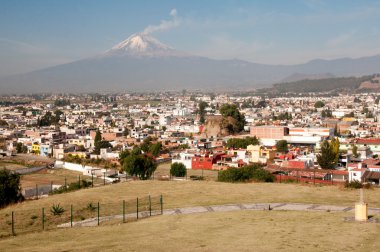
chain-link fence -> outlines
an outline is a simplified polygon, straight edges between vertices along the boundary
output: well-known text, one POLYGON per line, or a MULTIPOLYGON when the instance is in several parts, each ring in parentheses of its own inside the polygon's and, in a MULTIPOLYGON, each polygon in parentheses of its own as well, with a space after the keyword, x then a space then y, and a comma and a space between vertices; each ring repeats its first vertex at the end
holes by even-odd
POLYGON ((20 234, 29 232, 33 232, 61 228, 65 228, 85 226, 95 226, 119 223, 124 223, 156 215, 163 215, 163 197, 162 196, 149 196, 126 201, 121 201, 117 203, 86 202, 69 205, 67 204, 56 204, 39 209, 17 210, 10 212, 2 212, 0 218, 0 237, 20 234))

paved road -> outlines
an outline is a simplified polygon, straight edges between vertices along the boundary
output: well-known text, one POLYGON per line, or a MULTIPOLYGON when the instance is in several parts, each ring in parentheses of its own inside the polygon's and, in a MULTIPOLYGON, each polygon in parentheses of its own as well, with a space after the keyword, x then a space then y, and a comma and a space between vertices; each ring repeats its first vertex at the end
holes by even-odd
MULTIPOLYGON (((227 204, 223 205, 201 206, 190 207, 170 209, 163 211, 163 215, 172 215, 191 214, 196 213, 219 212, 227 212, 243 210, 271 210, 278 211, 282 210, 291 211, 314 211, 337 212, 354 212, 354 207, 345 206, 325 205, 312 204, 294 203, 245 203, 241 204, 227 204)), ((73 223, 73 226, 97 226, 97 218, 92 218, 81 221, 73 223)), ((111 216, 100 217, 99 222, 108 221, 114 219, 121 219, 124 217, 121 215, 115 215, 111 216)), ((380 214, 380 208, 368 208, 368 215, 380 214)), ((148 217, 149 212, 140 212, 139 215, 140 218, 148 217)), ((126 218, 136 218, 136 213, 126 215, 126 218)), ((70 227, 72 223, 67 223, 57 226, 59 227, 70 227)), ((151 215, 158 215, 161 213, 157 211, 153 211, 151 215)))

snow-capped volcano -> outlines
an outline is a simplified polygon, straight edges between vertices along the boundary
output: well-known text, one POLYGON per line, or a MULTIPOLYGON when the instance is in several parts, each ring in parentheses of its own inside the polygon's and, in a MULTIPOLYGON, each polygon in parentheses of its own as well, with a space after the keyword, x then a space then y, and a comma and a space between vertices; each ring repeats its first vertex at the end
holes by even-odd
POLYGON ((153 37, 142 33, 137 33, 139 34, 134 34, 129 37, 125 40, 116 45, 105 53, 113 55, 117 54, 137 56, 183 56, 184 54, 177 51, 173 48, 169 46, 162 43, 153 37))

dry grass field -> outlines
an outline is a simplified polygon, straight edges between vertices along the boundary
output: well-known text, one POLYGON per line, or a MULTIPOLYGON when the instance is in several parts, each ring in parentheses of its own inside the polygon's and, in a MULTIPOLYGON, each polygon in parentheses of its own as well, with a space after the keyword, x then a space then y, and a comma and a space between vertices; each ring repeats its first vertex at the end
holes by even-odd
MULTIPOLYGON (((93 202, 99 201, 105 204, 114 203, 118 203, 123 200, 131 200, 137 197, 143 197, 149 195, 163 195, 165 208, 217 205, 231 203, 289 202, 300 203, 327 204, 348 206, 352 206, 359 198, 359 190, 350 189, 346 189, 336 186, 319 186, 295 184, 259 183, 238 183, 234 184, 210 181, 164 181, 150 180, 148 181, 134 181, 81 190, 69 193, 58 195, 54 195, 38 200, 27 201, 22 203, 10 206, 8 208, 0 210, 0 214, 5 211, 35 209, 50 206, 54 203, 69 204, 76 204, 84 201, 93 202)), ((370 207, 380 207, 380 188, 365 190, 365 198, 370 207)))
MULTIPOLYGON (((114 205, 119 211, 122 200, 132 201, 139 197, 163 195, 165 209, 180 207, 216 205, 231 203, 252 203, 277 202, 326 204, 348 206, 353 206, 359 197, 359 191, 335 186, 319 186, 295 184, 259 183, 235 184, 210 181, 164 181, 150 180, 148 181, 134 181, 87 189, 59 195, 54 195, 37 200, 26 201, 0 210, 0 217, 9 233, 9 224, 4 221, 9 219, 10 211, 15 211, 17 217, 26 216, 24 223, 36 228, 36 233, 21 234, 15 237, 4 238, 0 239, 0 247, 2 251, 22 251, 28 247, 28 251, 75 251, 82 250, 101 251, 105 250, 120 251, 153 251, 188 251, 192 250, 207 251, 231 250, 250 251, 256 248, 260 251, 273 251, 281 248, 285 251, 305 250, 310 251, 334 251, 348 250, 373 251, 373 246, 380 246, 375 236, 380 230, 378 224, 343 223, 343 217, 353 215, 349 213, 280 211, 241 211, 225 213, 209 213, 174 216, 160 216, 125 224, 106 225, 96 228, 77 228, 61 230, 44 231, 42 239, 40 226, 31 219, 32 215, 40 216, 42 208, 49 210, 52 205, 60 203, 67 210, 72 203, 76 211, 82 209, 90 202, 99 202, 103 204, 114 205)), ((365 190, 365 199, 371 207, 380 207, 380 188, 365 190)))
MULTIPOLYGON (((198 170, 188 169, 187 172, 187 177, 189 180, 190 176, 203 176, 205 180, 210 180, 214 181, 217 179, 218 173, 217 171, 209 170, 198 170)), ((162 176, 168 176, 170 175, 170 171, 171 163, 161 163, 157 168, 154 175, 157 179, 158 178, 162 176)))
POLYGON ((380 245, 378 235, 380 231, 380 224, 344 222, 343 218, 350 213, 279 211, 245 211, 196 214, 174 216, 159 216, 119 225, 88 228, 81 228, 65 229, 39 233, 33 233, 7 238, 0 240, 0 247, 2 251, 131 251, 377 251, 380 245))
MULTIPOLYGON (((72 171, 64 169, 44 169, 34 173, 23 175, 21 177, 21 184, 22 188, 33 187, 37 185, 48 185, 52 182, 56 185, 65 185, 65 177, 67 184, 74 182, 77 182, 80 176, 81 180, 83 179, 87 180, 91 180, 91 177, 87 176, 83 176, 81 172, 72 171)), ((103 183, 103 180, 94 178, 94 184, 103 183)))

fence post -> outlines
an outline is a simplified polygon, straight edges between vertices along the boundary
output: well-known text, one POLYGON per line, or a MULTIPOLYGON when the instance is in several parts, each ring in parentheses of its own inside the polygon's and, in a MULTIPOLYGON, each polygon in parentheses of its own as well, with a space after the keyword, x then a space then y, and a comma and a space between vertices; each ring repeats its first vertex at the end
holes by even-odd
POLYGON ((313 183, 315 186, 315 169, 314 167, 313 176, 313 183))
POLYGON ((104 174, 103 178, 104 177, 103 181, 104 179, 104 185, 106 185, 105 178, 105 176, 106 172, 102 173, 104 174))
POLYGON ((299 182, 299 171, 297 169, 296 176, 296 180, 298 184, 299 182))
POLYGON ((14 211, 12 211, 12 223, 11 227, 12 231, 12 235, 15 236, 16 234, 15 235, 14 222, 15 222, 14 219, 14 211))
POLYGON ((282 175, 283 174, 279 173, 280 181, 281 184, 282 182, 282 175))
POLYGON ((94 178, 93 180, 94 174, 92 172, 91 176, 92 174, 92 189, 94 186, 94 178))
POLYGON ((38 200, 38 185, 36 183, 36 197, 38 200))
POLYGON ((161 215, 163 215, 163 199, 162 195, 160 195, 160 199, 161 211, 161 215))
POLYGON ((137 196, 136 203, 136 208, 137 220, 139 217, 139 200, 137 196))
POLYGON ((97 214, 97 224, 99 227, 100 221, 100 205, 98 201, 97 211, 98 209, 97 214))
POLYGON ((151 197, 149 194, 149 211, 150 217, 152 215, 151 212, 151 197))
POLYGON ((44 230, 44 225, 45 227, 44 223, 45 225, 45 219, 44 208, 42 208, 42 230, 44 230))
POLYGON ((123 200, 123 223, 125 223, 125 200, 123 200))
POLYGON ((78 185, 80 189, 81 184, 80 179, 80 175, 78 175, 78 185))
POLYGON ((53 190, 53 181, 51 181, 51 193, 53 190))
POLYGON ((72 228, 73 226, 73 205, 71 205, 70 210, 70 222, 72 228))

